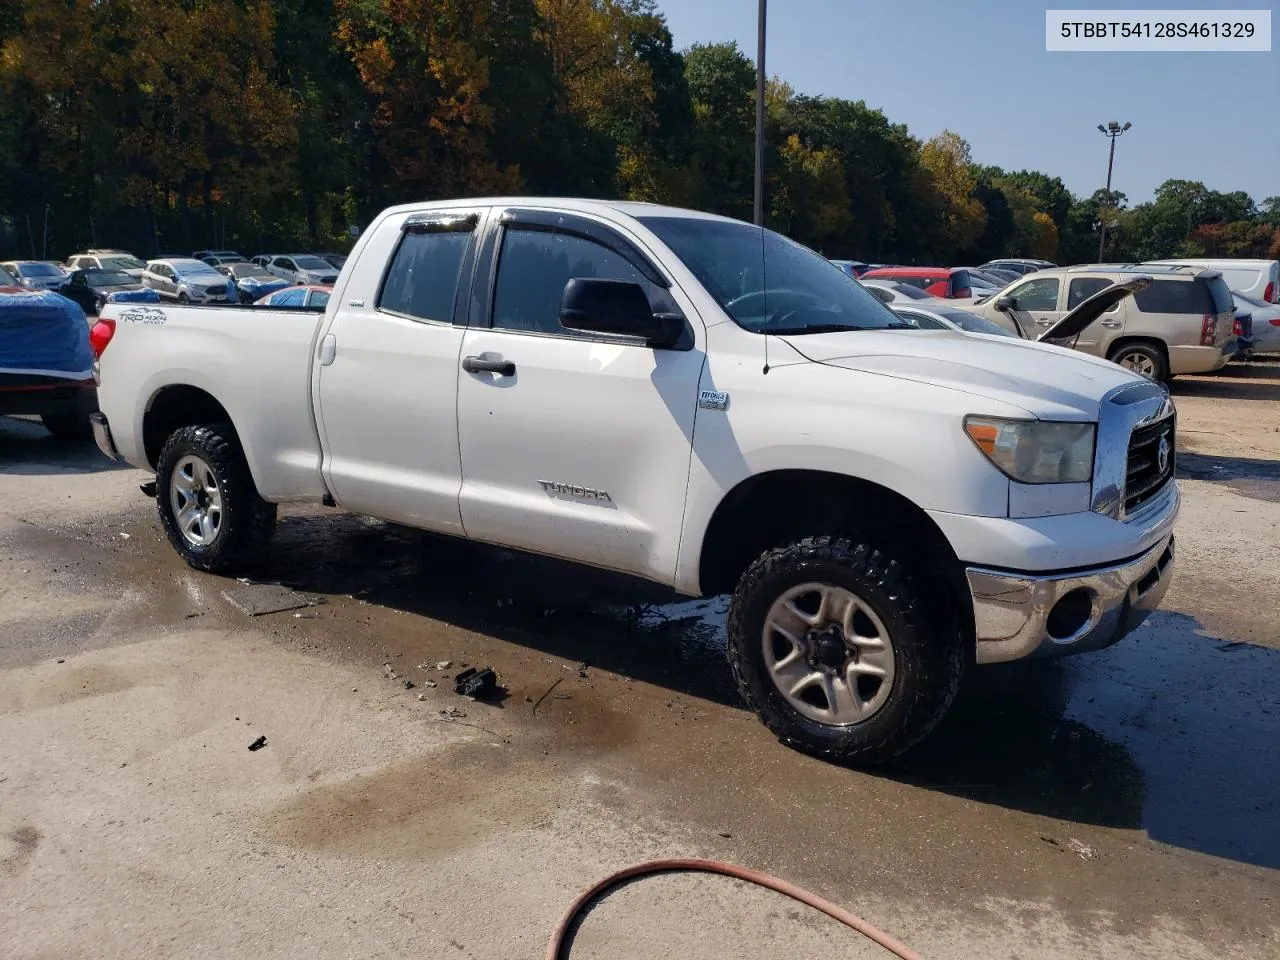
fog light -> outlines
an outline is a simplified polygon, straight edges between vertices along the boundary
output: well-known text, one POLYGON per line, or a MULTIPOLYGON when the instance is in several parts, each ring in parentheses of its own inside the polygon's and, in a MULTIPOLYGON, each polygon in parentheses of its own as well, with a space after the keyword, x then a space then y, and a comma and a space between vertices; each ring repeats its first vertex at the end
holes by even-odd
POLYGON ((1067 642, 1074 639, 1079 632, 1087 625, 1092 616, 1093 604, 1092 594, 1084 588, 1076 588, 1063 595, 1052 608, 1046 622, 1046 631, 1051 639, 1057 642, 1067 642))

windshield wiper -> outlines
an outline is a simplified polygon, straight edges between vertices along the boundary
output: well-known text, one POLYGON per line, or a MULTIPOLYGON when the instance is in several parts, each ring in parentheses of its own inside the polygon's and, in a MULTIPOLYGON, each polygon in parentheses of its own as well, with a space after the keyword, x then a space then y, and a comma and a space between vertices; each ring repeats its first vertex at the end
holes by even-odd
POLYGON ((841 332, 856 332, 874 330, 887 330, 916 329, 915 325, 903 323, 896 323, 883 326, 866 326, 843 324, 766 329, 766 333, 779 336, 787 336, 841 332))

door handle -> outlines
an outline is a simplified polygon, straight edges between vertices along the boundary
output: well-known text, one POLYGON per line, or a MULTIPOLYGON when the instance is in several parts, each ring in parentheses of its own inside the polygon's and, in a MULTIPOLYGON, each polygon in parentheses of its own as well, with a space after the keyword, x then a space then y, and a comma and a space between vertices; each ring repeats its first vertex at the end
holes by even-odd
POLYGON ((1037 317, 1035 321, 1038 325, 1045 326, 1049 326, 1054 322, 1052 318, 1044 317, 1037 317))
POLYGON ((467 373, 492 372, 502 377, 514 377, 516 372, 516 366, 514 362, 500 359, 485 359, 475 356, 468 356, 463 359, 462 366, 467 373))
POLYGON ((1122 326, 1122 322, 1114 319, 1104 319, 1100 321, 1102 325, 1111 328, 1117 328, 1122 326))

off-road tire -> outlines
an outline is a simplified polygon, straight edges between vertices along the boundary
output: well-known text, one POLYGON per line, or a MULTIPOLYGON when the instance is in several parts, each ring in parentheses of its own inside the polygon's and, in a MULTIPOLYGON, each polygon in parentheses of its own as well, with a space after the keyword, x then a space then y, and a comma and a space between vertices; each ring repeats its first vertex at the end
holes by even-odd
POLYGON ((1127 343, 1112 351, 1109 359, 1119 365, 1126 355, 1139 355, 1149 360, 1153 367, 1154 372, 1150 377, 1157 382, 1167 382, 1170 378, 1168 364, 1162 352, 1158 348, 1146 343, 1127 343))
POLYGON ((87 413, 60 413, 52 414, 48 413, 41 415, 42 424, 57 439, 67 441, 75 441, 88 439, 92 437, 92 427, 87 413))
POLYGON ((236 433, 230 424, 184 426, 173 433, 166 442, 157 461, 157 507, 160 520, 171 545, 192 568, 208 572, 223 573, 249 568, 272 538, 276 520, 276 506, 262 499, 255 486, 236 433), (202 458, 214 472, 222 500, 222 518, 217 536, 208 545, 194 545, 183 535, 173 514, 170 493, 171 475, 179 460, 190 453, 202 458))
POLYGON ((739 692, 764 723, 785 745, 821 758, 848 765, 871 765, 885 762, 914 746, 938 724, 957 695, 967 662, 958 630, 943 617, 927 615, 908 567, 870 543, 834 537, 811 537, 766 552, 747 569, 733 595, 728 618, 728 658, 739 692), (782 695, 767 672, 762 648, 765 617, 774 601, 787 589, 809 581, 828 582, 850 590, 871 606, 889 631, 894 652, 895 673, 887 702, 867 720, 847 726, 826 725, 802 716, 782 695))

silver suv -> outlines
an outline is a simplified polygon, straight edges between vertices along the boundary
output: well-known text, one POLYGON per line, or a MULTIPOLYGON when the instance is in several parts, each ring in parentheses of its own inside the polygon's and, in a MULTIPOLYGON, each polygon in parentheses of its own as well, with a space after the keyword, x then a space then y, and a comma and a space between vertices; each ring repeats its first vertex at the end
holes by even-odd
POLYGON ((1144 265, 1092 265, 1042 270, 1014 282, 1000 292, 968 307, 1017 334, 1034 339, 1091 296, 1115 284, 1141 275, 1152 278, 1150 285, 1119 301, 1077 335, 1062 342, 1087 353, 1106 358, 1159 381, 1176 375, 1212 372, 1221 369, 1238 346, 1233 329, 1234 310, 1231 292, 1218 271, 1182 266, 1144 265))

